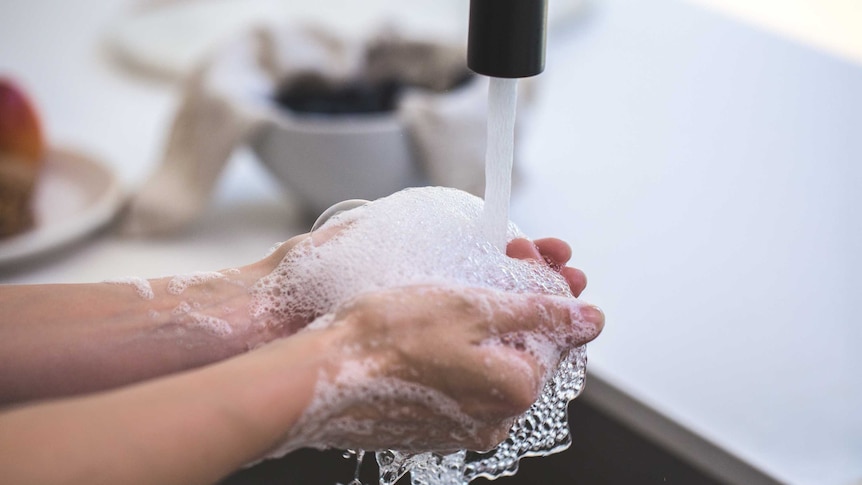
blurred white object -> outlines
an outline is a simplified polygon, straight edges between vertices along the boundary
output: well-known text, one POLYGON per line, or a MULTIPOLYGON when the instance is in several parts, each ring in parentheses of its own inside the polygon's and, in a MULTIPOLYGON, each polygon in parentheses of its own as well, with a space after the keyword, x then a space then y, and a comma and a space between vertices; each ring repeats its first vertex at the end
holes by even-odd
POLYGON ((287 115, 281 116, 275 115, 256 138, 253 146, 259 158, 281 182, 288 186, 291 192, 299 196, 307 208, 306 212, 318 213, 336 201, 349 197, 376 199, 390 194, 405 187, 425 184, 413 159, 408 129, 393 112, 378 115, 350 116, 338 115, 321 118, 304 119, 287 115))
POLYGON ((101 163, 79 153, 63 149, 51 149, 47 155, 34 195, 35 227, 21 234, 0 240, 0 267, 24 261, 50 250, 55 249, 80 239, 107 224, 121 207, 123 196, 119 181, 113 173, 101 163))
POLYGON ((346 39, 328 30, 297 25, 274 28, 258 28, 224 46, 186 80, 183 96, 160 167, 133 198, 122 227, 126 234, 146 235, 176 231, 203 211, 233 149, 248 143, 275 177, 293 194, 302 212, 318 214, 334 203, 349 198, 377 199, 406 187, 431 184, 458 188, 479 195, 484 187, 485 114, 487 110, 487 78, 474 75, 459 83, 468 74, 463 48, 445 43, 417 41, 386 32, 363 42, 346 39), (276 103, 276 93, 284 83, 310 76, 335 85, 354 80, 393 80, 405 85, 391 110, 374 113, 323 114, 297 112, 276 103))
MULTIPOLYGON (((317 24, 347 36, 364 35, 385 25, 395 25, 400 30, 416 35, 466 42, 469 0, 362 0, 362 8, 356 8, 356 0, 318 0, 310 2, 267 0, 198 0, 194 1, 178 1, 132 12, 109 30, 107 38, 109 45, 123 61, 148 72, 175 79, 185 77, 213 47, 255 24, 281 24, 286 21, 299 21, 317 24)), ((587 0, 555 0, 549 3, 549 27, 571 18, 580 12, 587 0)))

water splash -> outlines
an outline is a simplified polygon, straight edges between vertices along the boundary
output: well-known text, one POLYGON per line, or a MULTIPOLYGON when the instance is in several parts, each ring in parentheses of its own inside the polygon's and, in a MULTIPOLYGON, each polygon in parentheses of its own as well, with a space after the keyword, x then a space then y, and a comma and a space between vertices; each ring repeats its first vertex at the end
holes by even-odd
POLYGON ((571 443, 567 414, 567 404, 583 390, 586 368, 586 347, 582 346, 571 351, 564 357, 554 375, 546 384, 538 400, 523 415, 518 418, 510 430, 508 438, 494 449, 486 453, 461 451, 446 455, 427 453, 412 454, 389 450, 377 452, 376 456, 380 471, 380 485, 392 485, 409 471, 412 485, 465 485, 476 478, 482 477, 490 479, 513 475, 517 472, 520 459, 525 457, 550 455, 567 449, 571 443))

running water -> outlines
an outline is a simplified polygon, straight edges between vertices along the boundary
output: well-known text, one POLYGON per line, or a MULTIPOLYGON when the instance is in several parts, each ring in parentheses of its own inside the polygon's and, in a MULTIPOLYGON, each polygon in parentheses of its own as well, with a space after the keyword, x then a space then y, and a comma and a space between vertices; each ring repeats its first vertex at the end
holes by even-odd
POLYGON ((500 250, 504 252, 507 244, 508 213, 511 189, 512 172, 514 153, 514 140, 517 94, 517 79, 496 78, 492 77, 489 84, 487 134, 485 172, 485 192, 482 225, 489 239, 500 250))

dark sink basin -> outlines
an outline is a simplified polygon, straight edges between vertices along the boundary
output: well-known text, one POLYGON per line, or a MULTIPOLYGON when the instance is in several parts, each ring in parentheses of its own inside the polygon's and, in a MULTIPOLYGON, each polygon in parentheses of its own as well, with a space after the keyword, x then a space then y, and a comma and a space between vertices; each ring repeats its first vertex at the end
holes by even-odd
MULTIPOLYGON (((567 451, 547 457, 523 459, 517 475, 494 480, 495 485, 597 485, 605 484, 646 485, 655 484, 714 485, 725 483, 710 476, 594 407, 582 397, 571 403, 569 408, 570 424, 573 436, 573 444, 567 451)), ((300 450, 278 460, 271 460, 238 472, 221 482, 222 485, 261 485, 272 484, 323 485, 348 484, 353 477, 355 459, 344 459, 341 451, 300 450)), ((361 477, 364 484, 376 484, 376 464, 370 455, 364 462, 361 477)), ((473 484, 492 483, 486 480, 475 480, 473 484)), ((410 484, 405 477, 398 484, 410 484)))

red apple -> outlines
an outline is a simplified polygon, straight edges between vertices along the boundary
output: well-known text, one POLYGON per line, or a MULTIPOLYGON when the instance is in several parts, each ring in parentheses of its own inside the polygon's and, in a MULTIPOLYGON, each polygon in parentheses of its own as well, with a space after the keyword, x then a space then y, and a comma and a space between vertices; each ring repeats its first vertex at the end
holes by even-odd
POLYGON ((0 238, 14 235, 24 231, 34 225, 34 216, 32 206, 33 191, 42 163, 42 158, 45 150, 39 119, 33 106, 23 91, 10 81, 0 77, 0 238))
POLYGON ((0 155, 5 155, 25 160, 38 166, 44 153, 44 144, 40 121, 35 109, 26 94, 9 79, 0 78, 0 155))

